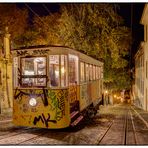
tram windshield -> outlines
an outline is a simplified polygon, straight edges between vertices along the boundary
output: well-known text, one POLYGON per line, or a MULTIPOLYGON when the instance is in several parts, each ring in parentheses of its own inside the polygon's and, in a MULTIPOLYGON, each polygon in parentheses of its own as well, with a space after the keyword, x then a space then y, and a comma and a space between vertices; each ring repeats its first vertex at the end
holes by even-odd
POLYGON ((21 82, 22 86, 46 86, 46 57, 32 57, 30 58, 22 58, 21 61, 21 66, 22 78, 21 82))

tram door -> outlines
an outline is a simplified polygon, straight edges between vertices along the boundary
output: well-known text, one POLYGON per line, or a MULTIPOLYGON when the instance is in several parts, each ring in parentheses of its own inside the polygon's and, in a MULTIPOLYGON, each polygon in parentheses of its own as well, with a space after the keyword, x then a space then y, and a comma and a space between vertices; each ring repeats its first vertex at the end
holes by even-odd
POLYGON ((69 73, 68 78, 69 76, 69 95, 70 107, 70 111, 72 112, 79 109, 79 103, 78 92, 79 76, 78 78, 79 74, 78 61, 79 60, 78 56, 74 56, 76 55, 69 54, 68 58, 69 60, 69 70, 68 68, 69 73))

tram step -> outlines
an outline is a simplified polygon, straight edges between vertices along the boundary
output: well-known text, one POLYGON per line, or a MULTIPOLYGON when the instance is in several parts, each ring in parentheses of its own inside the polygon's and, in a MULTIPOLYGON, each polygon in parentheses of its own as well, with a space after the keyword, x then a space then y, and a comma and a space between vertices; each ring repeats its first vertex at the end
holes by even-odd
POLYGON ((75 126, 84 118, 81 114, 72 124, 71 122, 71 126, 75 126))
POLYGON ((76 116, 79 112, 80 111, 73 111, 70 115, 71 119, 76 116))

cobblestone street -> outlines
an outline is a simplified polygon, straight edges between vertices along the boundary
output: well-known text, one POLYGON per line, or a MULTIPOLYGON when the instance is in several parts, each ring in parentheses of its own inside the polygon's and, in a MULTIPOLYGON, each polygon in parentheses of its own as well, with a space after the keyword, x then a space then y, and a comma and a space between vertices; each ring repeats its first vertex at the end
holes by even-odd
POLYGON ((23 127, 18 127, 13 124, 10 118, 4 119, 0 121, 0 145, 38 145, 42 144, 51 145, 108 145, 144 145, 148 144, 148 113, 142 110, 129 105, 124 104, 120 104, 112 106, 101 106, 95 118, 83 122, 80 126, 75 129, 68 129, 70 128, 57 130, 42 129, 23 127))

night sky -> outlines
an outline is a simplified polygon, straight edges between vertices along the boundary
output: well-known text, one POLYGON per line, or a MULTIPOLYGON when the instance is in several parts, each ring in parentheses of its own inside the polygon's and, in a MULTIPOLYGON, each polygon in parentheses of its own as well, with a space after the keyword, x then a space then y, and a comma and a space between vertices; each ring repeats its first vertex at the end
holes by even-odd
POLYGON ((140 41, 143 41, 144 35, 144 29, 143 25, 140 24, 140 22, 142 14, 144 7, 144 3, 122 3, 124 4, 120 4, 120 10, 119 14, 123 17, 125 21, 125 25, 126 25, 132 29, 133 41, 133 45, 132 50, 134 54, 137 50, 137 46, 139 45, 140 41))
POLYGON ((137 52, 140 42, 144 40, 144 27, 140 22, 142 15, 144 7, 144 3, 123 3, 121 4, 120 5, 120 9, 119 14, 123 17, 125 21, 125 25, 131 28, 132 32, 132 39, 133 41, 130 53, 130 66, 133 67, 134 63, 134 57, 136 52, 137 52))

